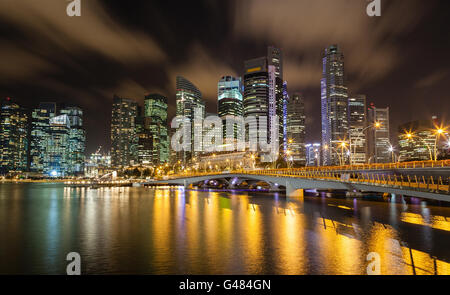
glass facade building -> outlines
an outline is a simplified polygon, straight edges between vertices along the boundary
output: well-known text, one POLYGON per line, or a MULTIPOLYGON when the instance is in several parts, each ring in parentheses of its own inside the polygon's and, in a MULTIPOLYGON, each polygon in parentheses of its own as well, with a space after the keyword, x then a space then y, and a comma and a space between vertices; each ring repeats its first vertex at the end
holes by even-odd
POLYGON ((306 120, 304 102, 303 96, 299 93, 294 93, 290 98, 287 105, 287 152, 289 152, 293 162, 297 165, 304 166, 306 163, 305 148, 306 126, 306 120))
POLYGON ((399 161, 425 161, 431 160, 434 156, 434 148, 436 137, 434 130, 437 125, 433 120, 418 120, 403 124, 398 127, 399 157, 399 161), (411 139, 406 136, 407 133, 412 134, 411 139))
POLYGON ((136 130, 135 126, 136 118, 138 115, 138 103, 131 99, 114 96, 112 110, 111 133, 111 156, 112 166, 116 167, 127 166, 137 164, 138 137, 136 135, 136 130))
POLYGON ((345 86, 344 67, 344 56, 340 49, 337 45, 332 45, 326 49, 322 61, 323 69, 321 83, 321 107, 322 131, 323 161, 323 165, 339 165, 339 160, 337 154, 331 151, 337 148, 341 142, 347 140, 348 132, 348 100, 347 87, 345 86))
POLYGON ((380 128, 369 128, 367 132, 368 158, 368 163, 387 163, 391 162, 392 158, 391 153, 389 150, 391 146, 390 140, 389 121, 389 108, 376 108, 372 103, 368 109, 368 124, 373 125, 377 123, 380 123, 380 128))
POLYGON ((366 163, 366 155, 367 151, 366 138, 366 132, 363 132, 367 125, 366 116, 366 95, 356 95, 348 98, 348 106, 349 112, 348 116, 349 126, 349 139, 350 143, 351 155, 350 159, 352 164, 362 164, 366 163))
MULTIPOLYGON (((190 151, 181 151, 177 153, 177 160, 187 163, 194 157, 198 156, 201 152, 203 148, 202 146, 203 128, 203 121, 205 117, 205 104, 202 99, 202 95, 200 91, 193 83, 181 76, 177 76, 176 81, 176 116, 185 118, 189 121, 191 130, 190 151)), ((180 127, 183 124, 188 124, 188 122, 179 121, 180 127)))
MULTIPOLYGON (((223 135, 224 143, 227 136, 226 131, 226 122, 225 120, 227 116, 243 116, 243 87, 241 78, 237 78, 230 76, 223 76, 218 83, 218 113, 219 117, 223 120, 223 135)), ((229 138, 238 139, 241 134, 242 134, 243 130, 240 130, 239 124, 233 124, 233 134, 228 136, 229 138)))
POLYGON ((47 144, 49 139, 50 129, 50 120, 57 115, 56 112, 57 110, 56 103, 52 102, 44 102, 39 104, 38 108, 34 109, 32 112, 31 133, 30 152, 30 171, 37 173, 43 173, 45 165, 44 162, 44 158, 47 148, 47 144))
POLYGON ((28 164, 28 115, 25 109, 20 107, 18 104, 12 102, 10 98, 7 98, 1 102, 0 117, 0 174, 4 174, 10 171, 26 171, 28 164))
POLYGON ((167 112, 168 110, 167 97, 157 94, 150 94, 145 97, 144 112, 144 129, 148 131, 150 154, 151 155, 150 162, 155 165, 159 165, 168 162, 169 158, 169 138, 167 120, 168 116, 167 112))

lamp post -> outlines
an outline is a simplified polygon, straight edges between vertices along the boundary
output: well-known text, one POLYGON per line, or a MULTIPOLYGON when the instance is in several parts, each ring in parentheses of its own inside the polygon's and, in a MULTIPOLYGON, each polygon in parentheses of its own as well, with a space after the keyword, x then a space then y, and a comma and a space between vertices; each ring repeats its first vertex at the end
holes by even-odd
POLYGON ((434 148, 434 160, 437 161, 437 143, 441 135, 444 135, 445 130, 443 128, 439 128, 435 130, 435 135, 436 135, 435 139, 434 148))

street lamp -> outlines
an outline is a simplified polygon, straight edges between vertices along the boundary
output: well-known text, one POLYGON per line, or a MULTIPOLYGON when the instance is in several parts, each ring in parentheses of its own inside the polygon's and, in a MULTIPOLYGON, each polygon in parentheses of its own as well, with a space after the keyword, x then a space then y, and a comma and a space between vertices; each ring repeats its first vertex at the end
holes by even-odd
POLYGON ((435 135, 436 135, 435 139, 434 148, 434 153, 435 161, 437 161, 437 143, 440 137, 440 136, 444 135, 445 137, 445 130, 442 128, 437 128, 435 131, 435 135))

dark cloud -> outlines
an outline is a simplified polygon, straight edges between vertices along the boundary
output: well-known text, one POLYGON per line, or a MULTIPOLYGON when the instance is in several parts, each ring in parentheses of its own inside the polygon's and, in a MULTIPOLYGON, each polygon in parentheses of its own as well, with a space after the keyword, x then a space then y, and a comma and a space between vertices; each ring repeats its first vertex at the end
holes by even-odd
POLYGON ((367 94, 370 100, 382 107, 390 105, 392 130, 399 124, 407 120, 435 115, 446 117, 450 108, 447 90, 450 42, 447 14, 450 8, 448 1, 394 0, 382 1, 382 17, 370 18, 365 14, 366 0, 267 0, 221 1, 206 0, 190 1, 104 1, 82 0, 82 16, 69 18, 65 12, 68 1, 48 0, 2 0, 0 6, 0 95, 15 97, 26 106, 35 107, 39 101, 51 100, 76 103, 85 109, 89 152, 94 151, 98 145, 108 145, 111 101, 114 93, 142 101, 145 93, 158 92, 169 97, 171 115, 174 113, 176 75, 183 75, 199 87, 208 103, 209 111, 215 111, 217 82, 223 74, 242 75, 243 60, 266 54, 266 45, 274 45, 282 48, 284 55, 284 72, 290 92, 301 91, 305 95, 308 114, 308 139, 315 140, 320 139, 320 100, 321 56, 324 48, 331 43, 340 43, 345 53, 347 78, 350 92, 367 94))

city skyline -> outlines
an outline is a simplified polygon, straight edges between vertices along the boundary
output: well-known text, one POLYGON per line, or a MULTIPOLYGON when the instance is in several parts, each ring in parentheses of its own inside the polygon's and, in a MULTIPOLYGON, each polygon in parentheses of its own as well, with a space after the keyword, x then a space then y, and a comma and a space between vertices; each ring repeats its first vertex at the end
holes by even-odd
MULTIPOLYGON (((445 120, 449 115, 444 111, 449 109, 445 85, 449 78, 447 59, 439 59, 450 47, 447 36, 438 29, 445 21, 445 8, 435 10, 438 5, 448 6, 446 2, 430 1, 424 9, 419 1, 397 1, 383 6, 383 19, 370 19, 365 14, 365 3, 349 5, 346 13, 339 4, 314 5, 310 8, 319 25, 313 29, 302 28, 302 23, 312 19, 305 17, 291 33, 288 27, 277 27, 278 35, 270 30, 266 37, 260 38, 260 30, 275 23, 282 13, 288 26, 295 18, 290 11, 301 11, 305 1, 290 2, 279 7, 280 13, 272 14, 260 7, 260 15, 254 15, 238 3, 224 3, 211 7, 200 1, 196 7, 179 6, 172 10, 162 4, 139 4, 128 9, 120 9, 114 4, 92 3, 84 3, 82 19, 96 32, 104 33, 109 39, 90 40, 75 32, 74 26, 84 27, 75 19, 73 24, 65 24, 62 29, 71 31, 69 43, 64 45, 57 41, 58 36, 39 26, 33 27, 34 37, 26 36, 35 45, 32 49, 17 41, 24 28, 37 21, 34 17, 24 21, 18 9, 8 10, 8 16, 1 20, 13 29, 10 33, 5 33, 0 37, 9 45, 2 50, 8 58, 0 71, 0 97, 13 97, 22 107, 34 108, 40 101, 70 102, 85 109, 88 153, 94 152, 99 145, 109 147, 110 112, 103 107, 111 104, 113 94, 134 98, 142 104, 146 93, 159 93, 167 97, 169 102, 169 119, 175 114, 174 101, 175 93, 174 84, 176 75, 183 75, 203 92, 208 111, 216 110, 216 84, 222 75, 242 76, 242 61, 266 54, 268 44, 283 50, 284 68, 284 80, 288 81, 290 93, 297 91, 304 93, 307 118, 307 141, 318 141, 320 128, 320 90, 317 81, 320 77, 320 54, 329 44, 339 44, 346 56, 349 90, 367 95, 367 102, 383 107, 389 105, 391 114, 391 134, 395 133, 400 124, 418 119, 427 119, 434 115, 445 120), (143 15, 132 19, 124 11, 135 11, 140 9, 167 19, 164 25, 150 25, 143 15), (173 32, 179 15, 189 10, 197 16, 196 21, 188 24, 182 33, 173 32), (341 15, 332 25, 325 17, 333 9, 338 14, 349 15, 351 22, 341 15), (393 32, 384 28, 398 22, 394 15, 405 10, 404 17, 393 32), (75 41, 86 51, 74 50, 69 57, 63 49, 72 47, 75 41), (174 34, 173 41, 162 33, 164 27, 174 34), (359 28, 347 27, 348 22, 360 24, 359 28), (217 21, 210 21, 213 15, 222 15, 217 21), (402 37, 414 34, 414 40, 402 37), (186 33, 196 29, 200 34, 186 33), (110 46, 98 47, 108 41, 110 46), (110 29, 104 23, 112 24, 110 29), (297 39, 304 39, 299 45, 297 39), (208 34, 215 31, 220 34, 208 34), (111 28, 118 28, 114 33, 111 28)), ((43 8, 37 8, 38 16, 56 24, 66 21, 64 2, 58 15, 59 5, 52 5, 53 15, 43 14, 43 8)))

